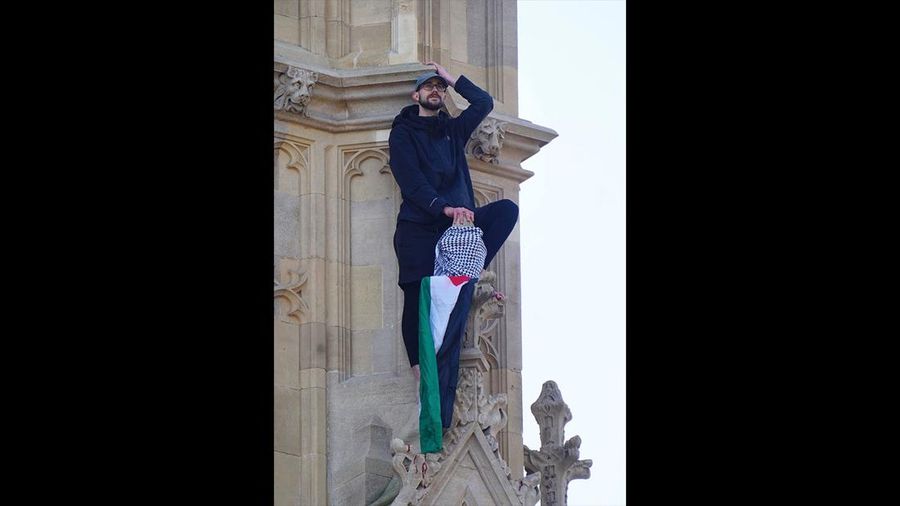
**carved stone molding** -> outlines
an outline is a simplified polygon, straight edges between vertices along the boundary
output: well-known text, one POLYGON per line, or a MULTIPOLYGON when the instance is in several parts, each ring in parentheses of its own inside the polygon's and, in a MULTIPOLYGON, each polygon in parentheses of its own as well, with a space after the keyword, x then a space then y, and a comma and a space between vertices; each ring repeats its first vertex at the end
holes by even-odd
MULTIPOLYGON (((495 291, 506 292, 503 281, 506 265, 504 255, 498 254, 484 273, 476 286, 462 349, 468 347, 480 350, 491 365, 492 372, 491 391, 507 391, 506 385, 500 385, 500 378, 495 377, 494 371, 505 366, 504 354, 506 334, 504 307, 502 302, 491 298, 491 294, 495 291)), ((503 188, 480 181, 472 181, 476 205, 480 207, 504 198, 503 188)))
POLYGON ((502 188, 494 185, 490 185, 477 180, 473 180, 473 190, 476 202, 476 206, 480 207, 492 202, 503 199, 504 197, 502 188))
POLYGON ((309 313, 309 307, 302 296, 302 290, 308 279, 308 273, 304 270, 300 268, 287 268, 287 279, 281 282, 277 279, 274 280, 274 292, 275 308, 276 314, 282 322, 297 324, 302 324, 302 315, 309 313))
POLYGON ((275 190, 297 195, 309 193, 309 178, 307 173, 310 166, 310 148, 313 141, 305 140, 277 132, 274 138, 274 178, 275 190))
MULTIPOLYGON (((300 66, 318 75, 315 85, 315 99, 306 103, 301 114, 275 109, 276 121, 300 124, 333 133, 342 132, 390 129, 393 120, 400 110, 411 103, 410 94, 415 79, 430 68, 417 63, 393 65, 383 67, 359 69, 336 69, 314 62, 310 58, 275 54, 274 75, 287 74, 288 70, 300 66)), ((558 135, 555 131, 520 118, 493 111, 488 118, 504 123, 503 158, 494 163, 486 162, 478 169, 494 175, 522 182, 534 174, 520 166, 521 162, 532 156, 558 135)), ((446 102, 448 113, 457 116, 465 108, 456 105, 455 101, 463 101, 461 97, 454 98, 452 92, 447 94, 446 102)), ((470 154, 472 160, 481 160, 470 154)))
MULTIPOLYGON (((357 148, 346 148, 342 150, 342 154, 344 166, 345 181, 349 182, 349 179, 356 175, 363 175, 359 167, 361 162, 370 158, 376 158, 381 161, 382 166, 379 172, 383 174, 390 173, 389 158, 388 150, 386 144, 381 145, 365 146, 357 148)), ((347 195, 349 198, 349 188, 347 188, 347 195)))
POLYGON ((283 73, 276 70, 274 82, 274 111, 282 110, 307 116, 306 108, 311 98, 312 90, 318 79, 319 73, 292 66, 288 67, 283 73))
POLYGON ((541 394, 530 408, 540 427, 541 449, 537 451, 524 447, 524 463, 527 472, 541 472, 541 506, 565 506, 567 502, 567 493, 568 483, 574 479, 586 479, 590 477, 590 468, 593 462, 589 459, 579 460, 581 440, 580 436, 575 436, 564 443, 564 427, 572 418, 571 412, 554 381, 547 381, 543 385, 541 394))
POLYGON ((490 164, 499 164, 500 151, 502 148, 505 136, 506 127, 507 123, 487 116, 471 135, 466 147, 466 152, 478 159, 490 164))
POLYGON ((499 324, 504 313, 504 304, 493 296, 497 282, 496 274, 491 271, 484 271, 483 276, 477 281, 473 296, 462 346, 462 350, 480 351, 495 366, 499 364, 499 353, 497 347, 497 332, 499 324))
POLYGON ((502 1, 485 2, 486 14, 485 24, 486 30, 485 59, 486 89, 494 99, 500 102, 504 102, 504 59, 503 55, 504 49, 503 37, 504 25, 502 1))
MULTIPOLYGON (((353 374, 351 329, 352 311, 351 300, 352 286, 350 272, 352 263, 351 236, 352 225, 351 221, 352 181, 354 177, 363 177, 362 163, 374 157, 380 165, 378 174, 390 174, 389 157, 387 141, 339 146, 338 161, 341 172, 337 194, 338 201, 336 222, 338 283, 337 318, 340 331, 336 345, 338 352, 338 360, 341 382, 349 379, 353 374)), ((395 191, 395 200, 399 198, 399 193, 395 191)), ((396 202, 395 207, 400 205, 396 202)))

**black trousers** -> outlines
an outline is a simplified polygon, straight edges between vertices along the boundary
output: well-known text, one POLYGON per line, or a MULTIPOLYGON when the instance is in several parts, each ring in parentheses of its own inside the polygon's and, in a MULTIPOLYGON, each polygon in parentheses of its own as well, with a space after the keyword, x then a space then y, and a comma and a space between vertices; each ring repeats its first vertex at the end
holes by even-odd
MULTIPOLYGON (((409 227, 416 227, 416 224, 404 224, 402 231, 399 222, 397 234, 395 234, 395 246, 400 264, 401 278, 400 286, 404 294, 404 302, 401 326, 402 334, 410 365, 418 365, 418 331, 419 319, 418 310, 421 278, 433 275, 434 248, 443 232, 450 226, 450 222, 440 227, 419 226, 407 233, 411 235, 422 233, 427 240, 416 240, 418 258, 414 260, 417 265, 431 265, 431 272, 419 272, 417 280, 404 282, 404 273, 410 270, 404 268, 404 247, 408 247, 410 243, 404 243, 404 236, 409 227), (432 230, 426 234, 425 229, 432 230), (430 261, 423 261, 428 257, 430 261)), ((518 206, 507 198, 476 209, 474 225, 482 229, 484 241, 487 251, 484 267, 488 266, 515 226, 518 216, 518 206)), ((454 341, 455 336, 445 336, 445 343, 454 341)))

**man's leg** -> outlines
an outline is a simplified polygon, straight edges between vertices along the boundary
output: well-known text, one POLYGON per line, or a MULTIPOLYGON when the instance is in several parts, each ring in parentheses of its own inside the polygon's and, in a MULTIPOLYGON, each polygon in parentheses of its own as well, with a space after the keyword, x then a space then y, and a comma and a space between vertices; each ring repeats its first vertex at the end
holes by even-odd
POLYGON ((401 329, 405 346, 409 361, 417 381, 419 378, 419 362, 418 339, 419 312, 420 282, 413 282, 400 285, 403 292, 404 301, 401 325, 401 329))
POLYGON ((475 210, 475 223, 483 232, 483 238, 487 251, 484 268, 488 266, 515 226, 518 216, 518 206, 513 202, 507 199, 503 199, 486 205, 475 210))

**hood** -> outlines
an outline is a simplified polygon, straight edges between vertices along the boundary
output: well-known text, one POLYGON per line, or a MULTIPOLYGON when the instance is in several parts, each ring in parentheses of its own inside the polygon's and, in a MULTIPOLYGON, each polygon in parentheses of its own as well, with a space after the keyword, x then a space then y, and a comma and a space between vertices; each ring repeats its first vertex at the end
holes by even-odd
POLYGON ((392 128, 402 125, 413 130, 419 130, 424 131, 435 137, 440 137, 446 135, 450 117, 445 111, 441 110, 436 117, 418 116, 419 108, 418 104, 414 104, 404 107, 401 111, 394 119, 392 124, 392 128))

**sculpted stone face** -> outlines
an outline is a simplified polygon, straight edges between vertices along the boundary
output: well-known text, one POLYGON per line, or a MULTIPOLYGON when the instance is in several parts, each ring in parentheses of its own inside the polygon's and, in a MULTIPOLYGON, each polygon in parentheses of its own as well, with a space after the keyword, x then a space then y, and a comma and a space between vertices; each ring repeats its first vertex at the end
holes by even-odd
POLYGON ((291 67, 286 72, 279 75, 275 81, 274 109, 279 110, 285 110, 297 113, 305 113, 306 107, 310 101, 312 89, 318 77, 317 73, 308 71, 302 69, 291 67))
POLYGON ((310 85, 306 82, 300 80, 292 82, 292 89, 289 99, 291 103, 302 107, 309 103, 310 95, 310 85))
POLYGON ((488 125, 483 131, 482 136, 486 138, 483 143, 484 153, 495 157, 499 155, 500 148, 502 144, 503 136, 503 131, 496 125, 488 125))
POLYGON ((473 156, 486 162, 494 164, 498 163, 501 148, 503 144, 506 124, 491 118, 487 118, 472 135, 472 152, 473 156))

